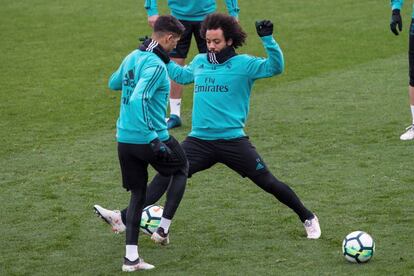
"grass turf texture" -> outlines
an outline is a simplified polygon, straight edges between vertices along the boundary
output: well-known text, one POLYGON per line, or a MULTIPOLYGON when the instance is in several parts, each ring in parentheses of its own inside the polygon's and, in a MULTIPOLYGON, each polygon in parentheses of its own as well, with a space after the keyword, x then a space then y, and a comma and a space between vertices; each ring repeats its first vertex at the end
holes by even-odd
MULTIPOLYGON (((266 274, 311 275, 361 274, 366 275, 406 275, 412 273, 414 222, 412 160, 413 142, 400 142, 399 135, 410 121, 407 97, 407 32, 411 11, 408 3, 403 11, 404 32, 397 38, 388 29, 390 13, 388 2, 367 1, 281 1, 240 1, 240 22, 249 34, 248 43, 240 52, 265 55, 254 29, 254 20, 268 18, 275 22, 276 37, 285 53, 286 71, 283 76, 257 82, 253 90, 247 132, 272 171, 295 190, 306 205, 318 214, 323 232, 321 240, 308 242, 301 224, 293 213, 245 179, 221 165, 194 176, 188 183, 185 196, 172 227, 170 247, 160 248, 143 235, 140 240, 140 254, 157 268, 147 275, 262 275, 266 274), (349 265, 341 255, 341 243, 346 234, 355 230, 364 230, 373 236, 378 248, 373 259, 366 265, 349 265)), ((112 235, 107 226, 92 214, 92 205, 98 203, 110 208, 123 208, 130 197, 121 187, 114 135, 120 95, 106 89, 107 79, 125 55, 137 45, 139 36, 151 33, 140 1, 33 1, 3 1, 0 13, 1 50, 0 63, 0 113, 1 117, 0 176, 1 228, 0 275, 112 275, 120 273, 125 237, 112 235)), ((184 127, 171 131, 181 141, 189 131, 192 99, 190 86, 185 89, 183 111, 184 127)), ((161 11, 167 12, 164 2, 160 1, 161 11)), ((223 12, 223 1, 218 1, 223 12)))

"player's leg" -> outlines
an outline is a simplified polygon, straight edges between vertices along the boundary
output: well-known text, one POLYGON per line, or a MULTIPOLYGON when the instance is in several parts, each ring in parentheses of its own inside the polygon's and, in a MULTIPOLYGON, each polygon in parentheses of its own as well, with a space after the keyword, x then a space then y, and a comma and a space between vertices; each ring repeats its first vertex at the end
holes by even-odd
POLYGON ((282 203, 289 207, 291 209, 297 214, 304 225, 307 235, 308 239, 318 239, 321 234, 319 223, 317 216, 307 209, 300 200, 296 193, 287 185, 276 178, 271 172, 267 172, 258 175, 248 176, 254 183, 267 192, 271 194, 282 203))
POLYGON ((413 140, 414 138, 414 19, 412 19, 410 28, 409 39, 409 53, 408 51, 409 59, 409 79, 410 77, 409 86, 409 94, 410 106, 412 117, 412 123, 400 137, 401 140, 413 140))
POLYGON ((220 149, 221 154, 220 161, 230 168, 237 172, 242 176, 250 179, 257 185, 265 191, 271 194, 282 203, 290 208, 299 216, 300 220, 304 223, 308 234, 308 238, 319 238, 321 232, 311 234, 308 232, 312 229, 306 227, 308 225, 313 225, 313 229, 318 230, 319 226, 317 217, 303 205, 296 193, 287 185, 274 177, 269 171, 267 166, 247 137, 239 138, 221 142, 220 149))
MULTIPOLYGON (((181 118, 181 107, 183 86, 172 81, 171 80, 170 99, 169 101, 170 105, 170 116, 167 123, 168 130, 169 129, 181 126, 182 123, 181 118)), ((171 59, 178 64, 183 66, 185 63, 185 57, 186 59, 191 44, 192 32, 192 26, 190 21, 179 20, 184 25, 185 29, 183 34, 178 42, 176 47, 169 55, 171 59)))
POLYGON ((202 38, 200 32, 202 20, 201 22, 197 21, 196 21, 192 23, 193 27, 193 33, 197 46, 199 53, 206 53, 207 51, 207 47, 206 40, 202 38))
POLYGON ((164 206, 164 210, 160 222, 160 224, 156 231, 152 236, 151 239, 157 243, 164 245, 169 244, 169 237, 170 227, 175 213, 178 208, 183 196, 185 189, 187 177, 183 172, 179 172, 172 176, 172 180, 167 193, 166 201, 164 206))
MULTIPOLYGON (((183 86, 171 80, 170 85, 171 89, 170 92, 170 97, 169 101, 170 107, 170 116, 167 122, 167 126, 169 130, 176 127, 180 127, 182 123, 181 116, 181 106, 182 98, 183 86)), ((170 59, 182 66, 186 63, 184 58, 172 58, 170 59)))
POLYGON ((188 169, 188 162, 184 151, 176 139, 172 136, 164 143, 170 148, 172 153, 171 155, 171 159, 167 161, 153 162, 151 164, 159 173, 159 174, 167 176, 171 175, 169 183, 166 201, 164 207, 163 214, 161 218, 160 224, 156 232, 152 235, 152 239, 157 243, 164 245, 169 244, 169 228, 176 211, 183 197, 186 185, 188 169))
MULTIPOLYGON (((188 161, 188 177, 189 177, 198 172, 209 168, 217 162, 216 159, 215 149, 210 141, 206 141, 191 137, 187 137, 181 144, 182 148, 184 151, 188 161)), ((157 174, 149 185, 147 189, 145 206, 147 206, 155 203, 162 197, 167 189, 167 202, 165 204, 164 212, 167 214, 171 221, 179 205, 181 198, 178 201, 177 193, 180 194, 180 190, 184 191, 185 187, 183 188, 180 184, 171 185, 172 179, 169 175, 168 177, 157 174), (171 204, 167 203, 172 200, 171 204), (175 196, 168 195, 170 193, 175 196)), ((116 211, 108 210, 103 208, 98 205, 94 206, 98 206, 104 210, 103 214, 107 220, 111 217, 121 218, 117 222, 117 229, 122 229, 116 232, 121 232, 125 230, 126 214, 127 208, 121 211, 121 215, 116 211)))
POLYGON ((302 203, 299 198, 293 190, 287 185, 276 178, 271 172, 267 171, 258 175, 252 175, 248 177, 263 190, 271 194, 282 203, 287 206, 295 212, 303 223, 308 219, 312 219, 314 217, 313 213, 306 208, 302 203))
POLYGON ((126 214, 126 238, 125 242, 126 246, 126 252, 122 269, 124 271, 130 271, 152 269, 154 266, 144 262, 142 258, 140 258, 138 251, 138 245, 139 231, 137 231, 140 221, 145 200, 148 175, 147 169, 148 167, 148 162, 137 157, 147 153, 147 149, 148 145, 135 145, 120 143, 118 143, 118 153, 121 170, 122 182, 124 188, 131 193, 130 200, 126 214))
MULTIPOLYGON (((167 196, 164 209, 163 216, 161 220, 160 225, 156 232, 152 235, 152 239, 157 243, 164 245, 169 244, 169 229, 170 225, 182 199, 184 192, 187 175, 191 178, 191 175, 197 172, 208 168, 215 164, 214 152, 208 142, 204 142, 198 139, 190 137, 187 137, 179 147, 177 142, 173 140, 166 144, 172 149, 175 149, 177 157, 185 154, 188 161, 188 166, 184 172, 181 168, 173 177, 167 191, 167 196)), ((164 167, 164 173, 168 173, 170 167, 164 167)), ((159 171, 162 172, 159 168, 155 168, 159 171)))
MULTIPOLYGON (((162 175, 158 173, 153 179, 147 187, 146 198, 145 202, 144 207, 147 206, 152 205, 159 201, 161 198, 165 193, 171 182, 172 178, 172 176, 162 176, 162 175)), ((121 211, 120 212, 120 219, 121 217, 120 225, 125 225, 127 208, 126 208, 121 211)), ((112 211, 104 209, 106 210, 106 214, 111 214, 113 217, 117 211, 116 210, 112 211)), ((122 228, 122 226, 118 226, 117 229, 122 228)))

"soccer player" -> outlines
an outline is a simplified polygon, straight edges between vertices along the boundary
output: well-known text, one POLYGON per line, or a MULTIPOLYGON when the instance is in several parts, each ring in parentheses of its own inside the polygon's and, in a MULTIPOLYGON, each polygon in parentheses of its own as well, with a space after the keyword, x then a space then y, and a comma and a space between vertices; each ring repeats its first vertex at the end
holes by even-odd
MULTIPOLYGON (((206 17, 201 26, 201 35, 206 38, 208 53, 197 55, 189 65, 182 67, 171 61, 167 66, 169 75, 173 80, 183 84, 194 83, 194 95, 192 119, 192 129, 189 135, 181 144, 187 156, 189 163, 189 177, 197 172, 205 170, 217 163, 222 163, 242 176, 247 177, 262 189, 275 197, 294 211, 303 223, 309 239, 319 239, 321 232, 317 216, 306 208, 292 189, 273 175, 244 132, 244 126, 248 116, 250 96, 253 83, 258 79, 271 77, 282 73, 284 69, 284 60, 282 52, 278 44, 273 37, 273 25, 271 21, 266 20, 256 23, 257 32, 261 39, 269 58, 259 58, 244 54, 240 55, 234 50, 243 45, 247 36, 235 19, 224 14, 215 13, 206 17)), ((169 192, 168 185, 170 178, 158 176, 150 185, 146 205, 155 203, 162 195, 162 190, 169 192)), ((168 244, 169 231, 160 226, 152 236, 153 240, 158 243, 168 244)), ((121 216, 113 211, 106 210, 108 214, 118 216, 117 222, 112 225, 119 227, 124 219, 126 210, 123 210, 121 216)))
MULTIPOLYGON (((171 59, 175 61, 177 64, 184 65, 190 47, 192 36, 193 34, 195 39, 199 53, 206 53, 207 49, 205 41, 200 35, 200 29, 201 23, 207 15, 216 11, 216 0, 205 0, 201 1, 195 0, 168 0, 168 4, 172 15, 179 19, 181 23, 185 26, 185 31, 177 45, 177 46, 170 54, 171 59)), ((170 101, 170 116, 167 122, 167 125, 169 129, 181 126, 182 122, 181 117, 181 102, 183 87, 172 80, 171 84, 170 101)), ((151 27, 153 24, 158 17, 157 0, 146 0, 144 5, 148 15, 148 22, 151 27)), ((237 18, 239 13, 239 9, 237 0, 226 0, 225 2, 230 15, 237 18)))
MULTIPOLYGON (((406 128, 406 130, 400 137, 401 140, 414 140, 414 3, 413 5, 413 10, 410 28, 409 37, 409 49, 408 53, 409 61, 409 98, 412 117, 412 124, 406 128)), ((402 21, 400 13, 404 0, 391 0, 391 4, 392 14, 390 26, 391 30, 395 35, 399 35, 402 30, 402 21)))
MULTIPOLYGON (((167 176, 171 179, 171 188, 175 197, 165 205, 170 207, 164 212, 162 220, 166 219, 171 220, 183 195, 187 178, 188 163, 183 150, 175 138, 169 135, 166 124, 165 119, 170 84, 165 64, 169 62, 168 52, 174 48, 184 31, 184 26, 173 16, 159 16, 154 25, 154 29, 151 39, 146 40, 139 48, 131 52, 122 62, 117 71, 113 73, 109 80, 109 88, 113 90, 122 90, 119 119, 117 121, 117 131, 118 153, 122 177, 123 186, 131 195, 122 230, 126 230, 126 252, 121 270, 126 271, 147 270, 155 267, 145 262, 138 254, 138 230, 143 207, 145 202, 148 177, 148 165, 154 167, 160 175, 167 176)), ((94 206, 97 213, 102 215, 100 206, 94 206)), ((107 222, 111 224, 111 217, 103 217, 107 222)))

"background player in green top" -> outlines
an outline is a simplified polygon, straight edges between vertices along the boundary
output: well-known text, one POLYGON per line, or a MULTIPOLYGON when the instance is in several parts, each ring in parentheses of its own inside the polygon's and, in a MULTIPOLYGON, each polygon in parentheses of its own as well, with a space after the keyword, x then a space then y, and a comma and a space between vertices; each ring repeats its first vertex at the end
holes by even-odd
MULTIPOLYGON (((197 45, 199 53, 206 53, 207 49, 205 41, 200 35, 200 29, 201 23, 207 15, 215 12, 217 8, 216 4, 216 0, 204 0, 200 1, 194 0, 168 0, 167 2, 173 16, 179 19, 181 23, 185 26, 185 31, 177 45, 177 46, 170 54, 170 56, 177 64, 184 65, 190 46, 193 34, 197 45)), ((171 82, 170 103, 170 116, 167 123, 169 128, 180 127, 182 122, 181 117, 181 110, 182 86, 173 81, 171 82)), ((157 0, 145 0, 145 8, 147 12, 149 25, 152 26, 159 15, 157 4, 157 0)), ((239 9, 237 0, 225 0, 225 1, 229 14, 237 18, 239 13, 239 9)))
MULTIPOLYGON (((408 54, 409 60, 409 94, 410 106, 412 117, 412 124, 406 128, 406 130, 400 137, 401 140, 414 140, 414 3, 413 5, 413 10, 409 34, 409 50, 408 54)), ((402 19, 400 13, 404 0, 391 0, 391 5, 392 13, 390 27, 392 32, 397 36, 402 30, 402 19)))

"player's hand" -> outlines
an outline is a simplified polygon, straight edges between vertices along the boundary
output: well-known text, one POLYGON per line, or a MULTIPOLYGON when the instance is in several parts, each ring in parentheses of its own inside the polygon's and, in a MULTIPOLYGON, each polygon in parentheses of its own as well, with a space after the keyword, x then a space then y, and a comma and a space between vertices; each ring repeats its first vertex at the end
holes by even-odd
POLYGON ((148 35, 144 35, 146 36, 140 37, 137 39, 141 42, 145 42, 148 38, 149 39, 148 35))
POLYGON ((155 21, 158 19, 159 15, 155 15, 151 16, 148 16, 148 23, 152 29, 154 26, 155 21))
POLYGON ((150 142, 151 149, 153 150, 154 154, 158 160, 167 161, 171 160, 171 155, 172 153, 168 146, 163 143, 159 138, 157 138, 150 142))
POLYGON ((256 21, 255 24, 257 32, 260 37, 272 35, 273 31, 273 23, 269 20, 263 20, 261 21, 256 21))
POLYGON ((391 30, 395 35, 399 35, 399 33, 398 31, 399 30, 401 33, 402 29, 402 21, 399 9, 394 9, 392 12, 392 14, 390 26, 391 30), (397 25, 398 27, 398 30, 397 29, 397 25))

